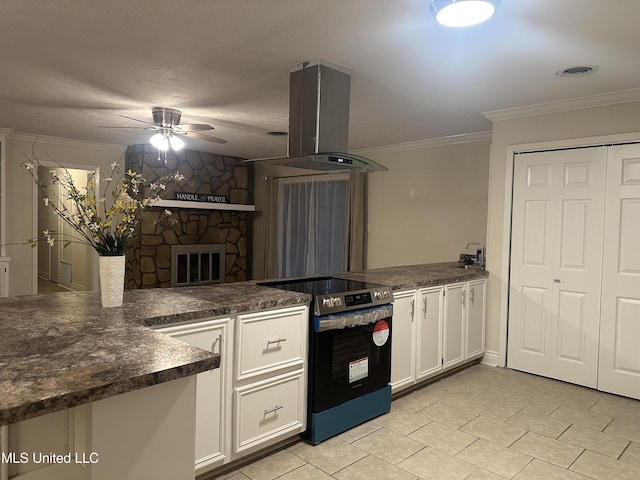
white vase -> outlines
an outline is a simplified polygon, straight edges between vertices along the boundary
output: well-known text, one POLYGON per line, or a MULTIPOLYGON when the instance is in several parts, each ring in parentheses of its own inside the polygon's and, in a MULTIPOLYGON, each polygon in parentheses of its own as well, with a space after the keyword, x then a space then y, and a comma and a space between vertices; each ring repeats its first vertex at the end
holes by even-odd
POLYGON ((121 306, 123 302, 124 279, 125 267, 125 255, 120 256, 99 256, 99 273, 101 301, 103 307, 112 307, 121 306))

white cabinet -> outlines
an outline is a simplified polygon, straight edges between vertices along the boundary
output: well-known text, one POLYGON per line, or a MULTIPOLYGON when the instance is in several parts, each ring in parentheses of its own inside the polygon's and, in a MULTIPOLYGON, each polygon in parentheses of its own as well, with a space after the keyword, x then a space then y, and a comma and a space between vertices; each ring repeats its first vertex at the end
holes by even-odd
POLYGON ((416 329, 414 316, 417 290, 407 290, 409 291, 394 292, 392 327, 392 341, 391 378, 390 382, 393 392, 401 390, 415 383, 415 333, 416 329))
POLYGON ((185 342, 221 355, 220 368, 198 374, 196 390, 196 476, 304 431, 306 427, 307 355, 309 311, 306 305, 292 307, 239 314, 235 317, 205 320, 157 329, 161 332, 185 342))
POLYGON ((394 309, 392 329, 392 363, 391 380, 392 392, 395 393, 450 369, 483 356, 484 352, 486 278, 476 280, 414 290, 394 292, 394 309))
POLYGON ((305 377, 303 368, 294 371, 260 381, 238 386, 235 390, 234 413, 234 452, 239 453, 249 452, 283 437, 294 435, 304 430, 306 410, 304 390, 305 386, 305 377))
POLYGON ((416 380, 419 381, 430 377, 438 373, 442 370, 442 344, 441 339, 442 335, 443 301, 443 286, 424 289, 418 291, 419 306, 417 326, 416 342, 416 356, 417 363, 416 380))
POLYGON ((222 318, 162 328, 159 331, 192 345, 221 355, 220 368, 197 374, 196 395, 196 428, 195 451, 195 468, 196 476, 227 462, 230 458, 231 444, 231 428, 229 411, 231 406, 231 367, 233 355, 233 319, 222 318))
POLYGON ((444 291, 445 298, 444 305, 443 348, 443 368, 445 369, 453 367, 462 363, 465 359, 465 353, 464 349, 465 343, 464 335, 465 319, 465 310, 464 306, 466 293, 466 283, 456 283, 445 286, 444 291))
POLYGON ((303 365, 306 355, 306 339, 307 332, 305 315, 307 311, 304 307, 293 307, 295 308, 258 312, 238 315, 237 322, 237 347, 235 380, 243 380, 274 372, 287 367, 303 365))
POLYGON ((306 367, 309 315, 307 306, 297 306, 275 310, 241 314, 236 317, 236 331, 237 345, 235 359, 235 371, 233 387, 233 447, 232 458, 236 459, 301 432, 306 429, 306 406, 307 376, 306 367))
POLYGON ((465 329, 465 360, 469 360, 484 356, 485 351, 486 295, 486 287, 487 283, 486 279, 468 281, 465 303, 466 308, 465 329))

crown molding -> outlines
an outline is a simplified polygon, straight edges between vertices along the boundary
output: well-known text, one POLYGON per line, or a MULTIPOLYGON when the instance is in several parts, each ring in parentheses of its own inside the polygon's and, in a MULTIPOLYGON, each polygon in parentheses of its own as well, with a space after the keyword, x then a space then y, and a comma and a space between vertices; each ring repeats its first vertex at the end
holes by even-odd
POLYGON ((417 150, 442 146, 476 142, 487 141, 492 141, 492 131, 490 131, 465 134, 461 134, 409 142, 384 146, 361 149, 354 150, 352 153, 365 156, 375 154, 385 154, 417 150))
POLYGON ((484 117, 493 122, 507 120, 564 112, 624 103, 636 101, 640 101, 640 88, 631 89, 590 96, 578 97, 570 99, 556 101, 498 110, 483 113, 484 117))
POLYGON ((10 129, 6 139, 34 142, 57 145, 81 148, 87 148, 109 152, 119 153, 121 154, 125 152, 127 146, 94 142, 41 135, 13 132, 10 129))
POLYGON ((4 139, 4 138, 12 132, 14 131, 11 129, 4 128, 0 128, 0 138, 4 139))

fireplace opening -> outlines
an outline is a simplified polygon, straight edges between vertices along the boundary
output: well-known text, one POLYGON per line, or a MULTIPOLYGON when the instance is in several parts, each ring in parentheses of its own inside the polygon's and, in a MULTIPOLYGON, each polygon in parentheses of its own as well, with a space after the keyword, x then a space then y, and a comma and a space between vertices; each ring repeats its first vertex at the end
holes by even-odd
POLYGON ((224 283, 225 279, 225 244, 201 244, 197 245, 171 245, 171 287, 200 285, 224 283))

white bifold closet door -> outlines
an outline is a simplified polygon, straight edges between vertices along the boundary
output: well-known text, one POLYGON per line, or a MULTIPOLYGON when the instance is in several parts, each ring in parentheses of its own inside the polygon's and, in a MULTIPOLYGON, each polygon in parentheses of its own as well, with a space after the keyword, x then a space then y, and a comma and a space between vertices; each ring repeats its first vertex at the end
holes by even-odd
POLYGON ((606 215, 604 237, 605 244, 603 263, 602 308, 600 338, 600 357, 598 385, 599 389, 640 399, 640 144, 617 146, 610 148, 608 162, 606 215))
POLYGON ((597 386, 599 329, 603 243, 605 178, 607 155, 607 147, 595 147, 519 154, 515 157, 512 223, 512 231, 507 364, 512 368, 592 387, 597 386))

